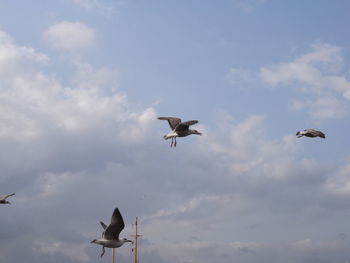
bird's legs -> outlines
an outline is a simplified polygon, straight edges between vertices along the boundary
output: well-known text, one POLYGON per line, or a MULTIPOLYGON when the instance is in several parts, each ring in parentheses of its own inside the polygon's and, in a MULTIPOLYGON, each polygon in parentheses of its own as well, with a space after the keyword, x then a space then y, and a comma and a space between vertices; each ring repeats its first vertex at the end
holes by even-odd
POLYGON ((172 139, 171 144, 171 148, 173 145, 174 137, 170 138, 172 139))
POLYGON ((102 252, 100 256, 102 257, 105 253, 105 249, 103 245, 102 248, 102 252))
POLYGON ((176 137, 174 139, 175 141, 174 146, 175 148, 177 144, 176 137))

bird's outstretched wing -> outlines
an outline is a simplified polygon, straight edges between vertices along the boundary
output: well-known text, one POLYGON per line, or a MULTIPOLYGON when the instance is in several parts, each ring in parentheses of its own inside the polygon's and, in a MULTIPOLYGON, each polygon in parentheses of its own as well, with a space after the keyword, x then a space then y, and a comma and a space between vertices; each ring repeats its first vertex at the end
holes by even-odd
POLYGON ((307 132, 315 136, 322 137, 320 138, 325 138, 325 134, 323 132, 312 129, 308 129, 307 132))
POLYGON ((188 130, 190 125, 194 125, 194 124, 198 123, 198 120, 192 120, 184 122, 178 124, 175 129, 175 131, 181 131, 188 130))
POLYGON ((107 225, 105 224, 101 221, 100 223, 104 230, 107 228, 107 225))
POLYGON ((119 235, 122 230, 124 229, 125 225, 121 214, 118 208, 115 208, 115 209, 112 216, 110 225, 107 226, 104 232, 104 237, 109 240, 115 240, 119 239, 119 235))
POLYGON ((176 126, 180 123, 181 123, 181 119, 176 117, 158 117, 159 120, 167 120, 172 130, 175 129, 176 126))
POLYGON ((107 225, 105 224, 101 221, 100 223, 104 230, 102 234, 102 239, 104 237, 106 228, 107 228, 107 225))
POLYGON ((6 199, 11 196, 15 195, 15 193, 10 194, 6 195, 2 198, 5 199, 6 199))

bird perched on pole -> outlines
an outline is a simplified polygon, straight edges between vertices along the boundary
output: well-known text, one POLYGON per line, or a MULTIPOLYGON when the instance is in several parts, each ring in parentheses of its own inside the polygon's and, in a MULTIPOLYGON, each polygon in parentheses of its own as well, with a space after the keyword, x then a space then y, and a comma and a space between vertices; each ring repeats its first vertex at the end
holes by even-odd
POLYGON ((8 197, 15 195, 15 193, 11 193, 13 194, 10 194, 0 197, 0 204, 12 204, 10 202, 6 200, 8 197))
POLYGON ((125 225, 121 214, 118 208, 115 208, 111 218, 111 222, 108 226, 102 222, 100 222, 104 230, 103 235, 102 233, 102 238, 92 240, 91 243, 102 245, 102 250, 101 257, 104 255, 105 251, 105 247, 112 248, 117 248, 123 245, 124 243, 128 242, 132 242, 132 241, 125 238, 121 239, 119 239, 119 235, 122 230, 124 229, 125 225))
POLYGON ((185 137, 192 134, 201 135, 203 134, 201 133, 196 130, 189 129, 189 126, 193 125, 199 122, 197 121, 199 120, 192 120, 184 122, 183 121, 182 123, 180 118, 172 117, 158 117, 159 120, 167 120, 171 129, 171 133, 170 131, 167 135, 163 135, 165 140, 172 138, 171 147, 174 146, 175 148, 177 144, 176 139, 178 137, 185 137))
POLYGON ((312 137, 320 137, 325 139, 325 134, 323 132, 312 129, 306 129, 303 131, 298 131, 296 134, 298 138, 303 137, 301 136, 312 137))

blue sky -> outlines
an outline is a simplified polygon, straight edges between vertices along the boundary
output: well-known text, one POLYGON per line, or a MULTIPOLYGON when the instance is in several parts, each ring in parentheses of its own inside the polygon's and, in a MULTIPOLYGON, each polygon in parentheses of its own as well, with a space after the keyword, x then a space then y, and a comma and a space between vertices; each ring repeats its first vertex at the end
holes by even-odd
MULTIPOLYGON (((98 247, 89 243, 102 233, 98 221, 108 221, 114 207, 119 207, 127 225, 122 234, 130 238, 132 222, 138 215, 143 236, 141 254, 143 261, 156 263, 225 262, 255 263, 260 262, 350 262, 348 220, 350 214, 349 141, 350 62, 348 1, 287 1, 265 0, 181 1, 114 1, 100 0, 20 1, 0 1, 0 164, 3 172, 0 176, 0 194, 16 192, 11 206, 2 206, 0 221, 0 255, 8 262, 90 262, 111 260, 108 254, 100 260, 98 247), (196 127, 204 135, 178 139, 176 150, 161 138, 168 130, 168 124, 157 120, 157 116, 178 116, 185 120, 198 119, 196 127), (296 138, 295 133, 306 128, 314 128, 326 132, 326 139, 296 138)), ((125 246, 117 250, 121 262, 131 261, 131 247, 125 246)))

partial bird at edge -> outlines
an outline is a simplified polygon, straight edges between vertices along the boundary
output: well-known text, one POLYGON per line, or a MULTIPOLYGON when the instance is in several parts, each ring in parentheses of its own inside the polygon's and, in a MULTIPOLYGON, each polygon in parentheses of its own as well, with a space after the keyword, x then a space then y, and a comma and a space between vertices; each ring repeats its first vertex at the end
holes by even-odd
POLYGON ((11 193, 13 194, 10 194, 3 196, 0 197, 0 204, 12 204, 10 202, 6 200, 7 198, 12 196, 16 194, 15 193, 11 193))

